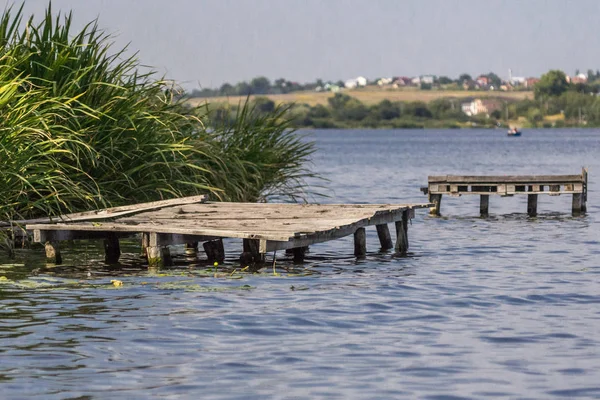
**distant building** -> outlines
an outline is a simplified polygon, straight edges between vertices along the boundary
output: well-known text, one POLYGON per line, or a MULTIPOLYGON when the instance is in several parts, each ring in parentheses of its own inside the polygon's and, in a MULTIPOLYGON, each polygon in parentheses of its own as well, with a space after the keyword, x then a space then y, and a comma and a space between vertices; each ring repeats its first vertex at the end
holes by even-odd
POLYGON ((396 77, 392 83, 392 85, 395 89, 396 88, 413 85, 412 84, 412 79, 408 77, 396 77))
POLYGON ((525 84, 524 86, 529 89, 532 89, 540 80, 540 79, 533 77, 531 77, 526 79, 525 84))
POLYGON ((587 75, 582 73, 580 73, 573 77, 566 76, 567 80, 568 83, 577 84, 583 84, 587 83, 588 79, 587 75))
POLYGON ((349 89, 357 88, 358 87, 362 87, 366 86, 368 82, 366 78, 361 76, 359 76, 359 77, 345 81, 344 86, 349 89))
POLYGON ((490 80, 487 76, 481 75, 475 79, 475 82, 480 86, 478 87, 484 88, 488 87, 490 84, 490 80))
POLYGON ((377 81, 377 85, 381 86, 385 86, 389 85, 393 82, 393 78, 382 78, 377 81))
POLYGON ((488 117, 495 111, 500 111, 503 105, 501 101, 494 99, 476 99, 471 102, 461 104, 461 108, 464 113, 469 116, 484 114, 488 117))

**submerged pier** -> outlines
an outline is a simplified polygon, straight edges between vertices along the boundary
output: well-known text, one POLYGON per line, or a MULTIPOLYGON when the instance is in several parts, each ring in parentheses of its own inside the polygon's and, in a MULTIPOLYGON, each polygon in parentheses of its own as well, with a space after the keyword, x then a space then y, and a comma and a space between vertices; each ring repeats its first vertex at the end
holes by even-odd
POLYGON ((428 177, 428 186, 420 189, 429 196, 429 202, 433 204, 430 213, 434 215, 440 215, 442 195, 456 196, 469 195, 480 195, 480 215, 485 216, 489 214, 489 195, 496 195, 501 196, 528 195, 527 211, 530 216, 537 216, 537 206, 538 194, 556 196, 563 194, 572 194, 572 214, 576 215, 587 211, 587 193, 588 171, 584 167, 580 175, 529 175, 517 176, 513 175, 505 176, 463 176, 449 175, 428 177))
POLYGON ((61 258, 59 242, 66 240, 89 239, 103 239, 107 264, 117 262, 120 256, 119 238, 141 235, 142 247, 150 266, 170 265, 169 245, 187 244, 187 252, 193 253, 197 251, 199 242, 203 244, 208 260, 220 261, 226 258, 222 238, 239 238, 243 240, 243 247, 240 258, 241 263, 260 263, 264 261, 266 253, 281 250, 292 251, 295 261, 302 261, 308 246, 348 236, 354 234, 354 253, 358 258, 366 255, 366 227, 375 225, 382 250, 392 249, 401 254, 406 254, 409 247, 408 234, 408 222, 413 218, 416 209, 431 207, 431 204, 291 204, 207 202, 203 196, 192 197, 68 215, 56 219, 31 222, 26 225, 26 229, 33 232, 34 241, 45 244, 46 254, 50 261, 59 263, 61 258), (395 246, 388 226, 391 222, 395 225, 395 246))

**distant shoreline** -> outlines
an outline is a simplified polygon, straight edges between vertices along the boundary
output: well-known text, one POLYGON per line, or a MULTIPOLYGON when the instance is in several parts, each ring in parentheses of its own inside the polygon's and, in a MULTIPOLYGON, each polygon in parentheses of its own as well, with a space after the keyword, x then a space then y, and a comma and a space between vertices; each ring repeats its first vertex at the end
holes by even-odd
MULTIPOLYGON (((458 99, 475 98, 498 98, 513 101, 518 101, 526 99, 533 99, 533 91, 512 91, 508 92, 500 91, 468 90, 444 90, 394 89, 363 88, 359 89, 347 89, 339 92, 357 99, 366 105, 374 105, 384 100, 395 101, 422 101, 426 103, 443 98, 454 98, 458 99)), ((277 104, 306 104, 312 106, 328 104, 328 99, 336 95, 332 92, 299 91, 285 94, 250 95, 250 100, 260 97, 265 97, 273 101, 277 104)), ((236 105, 242 103, 246 100, 247 96, 219 96, 221 97, 191 98, 186 101, 191 105, 200 105, 206 103, 215 103, 236 105)))

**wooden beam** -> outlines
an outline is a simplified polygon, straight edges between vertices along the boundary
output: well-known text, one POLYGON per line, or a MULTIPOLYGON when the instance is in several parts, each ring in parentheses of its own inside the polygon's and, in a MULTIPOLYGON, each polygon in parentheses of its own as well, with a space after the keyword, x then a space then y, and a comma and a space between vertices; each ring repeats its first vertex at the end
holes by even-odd
POLYGON ((209 262, 223 262, 225 259, 225 252, 223 242, 221 238, 203 243, 203 247, 206 254, 209 262))
POLYGON ((440 216, 440 210, 441 206, 442 194, 434 194, 430 193, 429 196, 429 202, 433 204, 433 207, 430 208, 430 213, 431 215, 440 216))
POLYGON ((366 231, 364 227, 361 227, 356 230, 354 234, 354 255, 357 257, 365 257, 367 252, 366 247, 366 231))
POLYGON ((538 194, 529 194, 528 197, 527 212, 530 217, 535 217, 537 214, 537 212, 538 194))
POLYGON ((572 205, 572 213, 573 215, 577 215, 581 214, 583 206, 583 194, 573 194, 572 205))
MULTIPOLYGON (((40 224, 45 223, 68 222, 96 221, 111 218, 115 218, 167 207, 206 202, 207 195, 194 196, 150 202, 97 210, 84 212, 67 214, 55 217, 43 218, 28 220, 16 220, 11 222, 18 224, 40 224)), ((6 225, 8 222, 0 222, 0 226, 6 225)))
POLYGON ((106 264, 113 264, 118 263, 121 254, 119 240, 118 236, 113 233, 109 233, 104 240, 105 260, 106 264))
POLYGON ((394 247, 392 239, 390 233, 389 229, 388 224, 377 224, 376 227, 377 232, 380 243, 381 249, 385 251, 386 250, 392 249, 394 247))
POLYGON ((405 255, 407 252, 409 247, 408 236, 408 214, 400 221, 395 222, 396 233, 397 237, 396 243, 396 247, 395 249, 398 254, 405 255))
POLYGON ((480 215, 483 216, 488 216, 489 212, 489 195, 481 195, 480 198, 480 215))

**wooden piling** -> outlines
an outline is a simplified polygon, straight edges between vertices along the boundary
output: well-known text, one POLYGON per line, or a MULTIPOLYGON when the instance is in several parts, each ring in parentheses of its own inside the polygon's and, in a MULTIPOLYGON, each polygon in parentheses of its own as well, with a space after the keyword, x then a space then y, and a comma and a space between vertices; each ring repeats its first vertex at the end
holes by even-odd
POLYGON ((582 212, 583 206, 583 194, 581 193, 575 193, 573 194, 572 205, 572 214, 574 215, 578 215, 582 212))
POLYGON ((366 246, 366 231, 364 227, 362 227, 357 229, 354 233, 354 255, 357 257, 362 257, 366 256, 367 251, 366 246))
POLYGON ((119 240, 117 235, 113 233, 108 233, 104 240, 105 260, 106 264, 113 264, 118 263, 121 254, 119 240))
POLYGON ((440 216, 440 211, 442 196, 442 194, 431 194, 430 192, 429 197, 429 202, 435 204, 433 205, 435 206, 430 208, 430 215, 440 216))
POLYGON ((388 250, 394 247, 392 239, 390 233, 389 229, 388 224, 378 224, 380 225, 376 225, 376 228, 381 247, 382 250, 388 250))
POLYGON ((488 216, 489 212, 489 195, 481 195, 480 198, 480 215, 483 216, 488 216))
POLYGON ((209 262, 223 262, 225 258, 225 252, 223 243, 222 239, 218 239, 209 241, 203 243, 203 247, 206 254, 209 262))
POLYGON ((530 217, 535 217, 537 214, 537 206, 538 194, 529 194, 528 197, 527 212, 530 217))
POLYGON ((265 263, 265 255, 266 251, 261 251, 260 240, 254 239, 243 239, 243 253, 241 259, 250 259, 254 263, 265 263))
POLYGON ((62 258, 58 242, 52 241, 47 241, 45 244, 45 249, 47 262, 56 264, 57 265, 62 264, 62 258))
POLYGON ((402 213, 402 220, 395 222, 396 233, 397 237, 395 250, 398 253, 403 255, 407 253, 409 247, 408 236, 408 211, 402 213))
POLYGON ((196 256, 197 254, 198 246, 198 242, 188 242, 187 244, 186 242, 185 253, 187 255, 192 256, 196 256))
POLYGON ((148 265, 152 268, 159 268, 167 266, 172 266, 173 263, 169 248, 166 246, 148 246, 147 251, 148 265))
POLYGON ((299 263, 304 262, 306 252, 309 250, 308 246, 304 246, 302 247, 298 247, 291 249, 292 251, 293 257, 293 261, 299 263))

